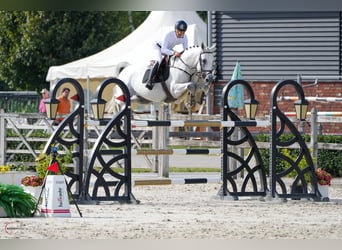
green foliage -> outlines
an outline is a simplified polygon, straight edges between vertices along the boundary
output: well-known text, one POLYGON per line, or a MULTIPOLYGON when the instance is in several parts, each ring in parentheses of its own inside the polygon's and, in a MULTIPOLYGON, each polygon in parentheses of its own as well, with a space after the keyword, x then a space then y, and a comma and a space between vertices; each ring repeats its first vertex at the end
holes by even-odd
MULTIPOLYGON (((50 66, 59 65, 67 63, 96 53, 116 43, 126 36, 131 32, 131 27, 129 24, 129 12, 97 11, 0 11, 0 33, 2 34, 0 38, 0 83, 6 83, 1 85, 5 85, 7 90, 39 90, 46 85, 45 80, 46 75, 50 66)), ((131 22, 135 27, 142 23, 150 12, 131 12, 132 17, 131 22)))
POLYGON ((15 185, 11 185, 5 184, 0 183, 0 207, 2 207, 6 213, 8 217, 31 217, 35 209, 35 203, 36 203, 35 199, 32 195, 27 193, 20 187, 15 185))
POLYGON ((33 91, 0 91, 0 106, 5 112, 10 113, 33 113, 37 112, 39 105, 40 97, 37 92, 33 91))
POLYGON ((10 170, 13 171, 26 171, 33 170, 30 167, 23 163, 19 163, 21 164, 15 164, 17 165, 11 164, 10 165, 10 170))
POLYGON ((337 150, 318 150, 318 154, 317 165, 328 172, 334 177, 342 177, 342 152, 337 150))
MULTIPOLYGON (((329 172, 334 177, 342 177, 342 152, 338 150, 327 150, 319 149, 318 152, 317 162, 317 166, 329 172)), ((318 135, 318 142, 333 143, 342 143, 342 136, 334 135, 318 135)), ((260 152, 262 160, 266 169, 266 172, 269 173, 269 163, 270 153, 269 149, 260 149, 260 152)), ((255 136, 256 141, 265 142, 270 142, 270 134, 259 134, 255 136)), ((277 161, 276 166, 276 171, 280 172, 286 169, 286 165, 281 161, 277 161)), ((288 140, 291 136, 284 134, 280 139, 281 141, 288 140)), ((293 155, 299 151, 296 149, 288 150, 288 154, 293 155)), ((303 135, 304 141, 309 142, 310 140, 310 135, 303 135)))
MULTIPOLYGON (((299 151, 295 149, 289 150, 291 149, 281 149, 281 153, 285 156, 289 158, 290 160, 295 161, 298 156, 299 151)), ((299 169, 302 170, 303 170, 308 167, 308 165, 304 157, 300 160, 300 161, 298 165, 299 169)), ((287 176, 287 177, 294 178, 298 175, 297 171, 293 170, 287 176)), ((304 176, 305 179, 307 183, 310 182, 311 178, 309 173, 305 173, 304 176)), ((284 162, 284 168, 285 170, 291 167, 290 163, 288 162, 284 162)))
MULTIPOLYGON (((51 164, 53 158, 52 154, 48 155, 44 153, 41 153, 36 160, 36 170, 39 178, 44 178, 47 172, 47 169, 51 164)), ((56 157, 56 161, 57 159, 60 168, 63 172, 64 173, 66 172, 68 165, 67 167, 68 164, 73 162, 72 152, 70 151, 66 151, 65 155, 59 154, 56 157)))

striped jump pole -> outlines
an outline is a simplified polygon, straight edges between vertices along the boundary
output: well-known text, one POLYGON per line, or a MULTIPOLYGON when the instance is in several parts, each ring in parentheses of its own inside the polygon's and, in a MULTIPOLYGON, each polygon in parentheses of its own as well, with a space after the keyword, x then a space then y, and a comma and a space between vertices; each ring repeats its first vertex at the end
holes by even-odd
POLYGON ((221 149, 219 148, 209 148, 205 149, 150 149, 146 150, 140 149, 132 149, 132 154, 141 155, 149 155, 147 154, 154 155, 217 155, 221 154, 221 149))
POLYGON ((132 127, 151 127, 155 126, 174 127, 189 127, 193 126, 200 127, 251 127, 249 126, 256 127, 265 127, 270 125, 270 122, 267 120, 258 120, 234 121, 209 120, 175 120, 171 121, 163 120, 165 121, 157 120, 158 121, 152 120, 133 120, 131 121, 132 127))
MULTIPOLYGON (((332 117, 342 116, 342 112, 335 111, 337 112, 331 111, 332 112, 328 111, 324 112, 324 111, 322 112, 317 112, 317 115, 320 116, 334 116, 332 117)), ((290 117, 295 116, 296 116, 296 113, 294 112, 284 112, 285 115, 290 117)), ((307 112, 307 115, 311 115, 311 112, 307 112)))
MULTIPOLYGON (((319 102, 342 102, 342 98, 340 97, 306 97, 306 100, 310 101, 319 102)), ((298 97, 296 96, 283 96, 276 99, 279 101, 294 101, 298 100, 298 97)))
MULTIPOLYGON (((217 155, 221 154, 221 149, 219 148, 207 148, 205 149, 145 149, 131 149, 131 154, 142 155, 217 155)), ((116 149, 112 150, 106 150, 101 154, 104 155, 116 155, 123 154, 126 152, 122 149, 116 149)))
POLYGON ((134 180, 134 185, 136 186, 149 185, 162 185, 181 184, 197 184, 216 183, 220 183, 220 178, 205 178, 207 177, 201 178, 202 177, 194 178, 180 178, 175 177, 171 178, 167 178, 159 179, 154 178, 148 179, 138 179, 134 180))

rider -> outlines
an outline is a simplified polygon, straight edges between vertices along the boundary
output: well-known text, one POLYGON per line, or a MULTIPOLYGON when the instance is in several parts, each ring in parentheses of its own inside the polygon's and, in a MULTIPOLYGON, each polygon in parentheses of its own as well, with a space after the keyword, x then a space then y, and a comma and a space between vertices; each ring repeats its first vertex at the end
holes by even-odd
POLYGON ((162 41, 155 42, 153 45, 153 58, 150 62, 150 70, 149 77, 145 86, 151 91, 154 85, 152 79, 155 74, 156 73, 164 55, 166 56, 165 59, 168 63, 168 57, 171 56, 180 57, 182 53, 174 51, 173 48, 177 45, 183 44, 183 49, 188 49, 188 39, 185 33, 187 29, 187 24, 184 20, 180 20, 175 23, 175 30, 167 33, 164 37, 162 41))

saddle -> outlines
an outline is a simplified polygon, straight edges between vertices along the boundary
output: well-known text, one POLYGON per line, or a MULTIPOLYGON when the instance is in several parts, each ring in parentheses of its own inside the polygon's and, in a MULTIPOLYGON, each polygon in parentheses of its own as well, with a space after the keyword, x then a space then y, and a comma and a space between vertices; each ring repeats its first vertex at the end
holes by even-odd
MULTIPOLYGON (((158 68, 157 72, 156 72, 155 76, 152 76, 152 82, 154 83, 166 81, 169 77, 170 71, 170 57, 167 64, 164 56, 164 58, 158 68)), ((148 79, 151 70, 149 67, 145 72, 143 78, 142 83, 146 83, 148 79)))

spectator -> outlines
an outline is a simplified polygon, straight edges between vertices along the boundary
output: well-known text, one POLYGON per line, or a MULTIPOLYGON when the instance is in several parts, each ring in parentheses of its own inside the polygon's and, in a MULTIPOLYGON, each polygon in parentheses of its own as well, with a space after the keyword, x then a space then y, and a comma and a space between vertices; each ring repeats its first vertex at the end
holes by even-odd
POLYGON ((44 101, 49 98, 49 91, 45 88, 43 89, 42 89, 40 93, 42 94, 42 98, 39 105, 39 113, 46 115, 46 109, 44 101))
POLYGON ((58 107, 57 110, 57 116, 54 124, 57 125, 71 112, 71 102, 69 99, 70 88, 63 88, 62 91, 61 95, 57 98, 59 101, 58 107))

